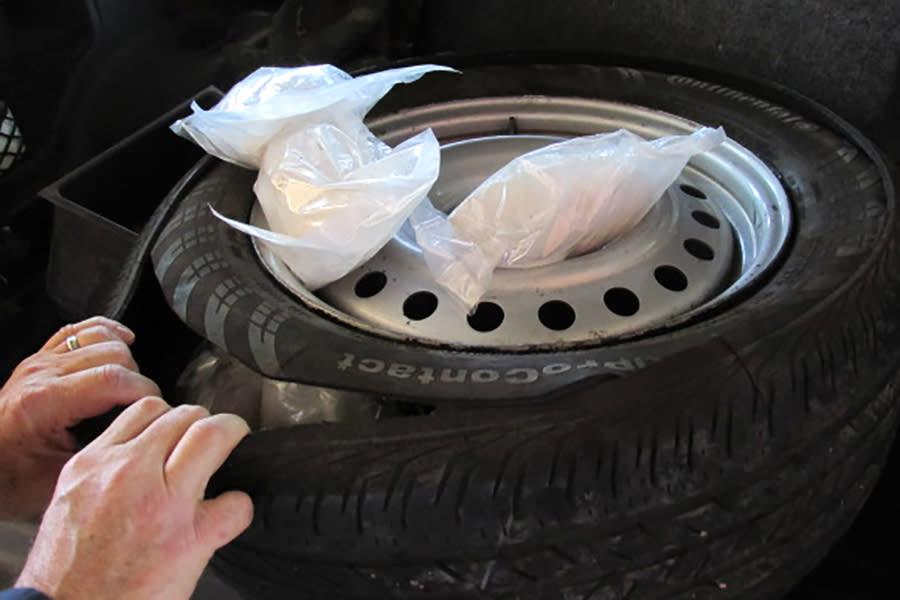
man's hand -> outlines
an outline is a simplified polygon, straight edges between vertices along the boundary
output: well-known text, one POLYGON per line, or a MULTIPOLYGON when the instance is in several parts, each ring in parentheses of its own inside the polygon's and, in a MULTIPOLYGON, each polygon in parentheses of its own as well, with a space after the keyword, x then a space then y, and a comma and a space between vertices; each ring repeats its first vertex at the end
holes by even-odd
POLYGON ((101 414, 118 405, 126 405, 146 396, 159 395, 159 390, 154 382, 140 374, 128 347, 134 340, 134 333, 115 321, 99 317, 62 328, 35 354, 23 361, 0 391, 0 456, 4 462, 0 466, 0 520, 38 516, 47 505, 60 470, 76 451, 75 440, 67 429, 82 420, 101 414), (69 336, 75 336, 80 347, 70 351, 66 341, 69 336))
POLYGON ((241 492, 227 492, 212 500, 202 500, 207 481, 249 430, 245 422, 237 416, 225 414, 212 416, 202 407, 185 405, 172 409, 159 398, 145 398, 124 411, 108 429, 65 465, 27 562, 16 586, 35 588, 58 600, 188 600, 212 553, 241 533, 251 523, 253 507, 249 497, 241 492))

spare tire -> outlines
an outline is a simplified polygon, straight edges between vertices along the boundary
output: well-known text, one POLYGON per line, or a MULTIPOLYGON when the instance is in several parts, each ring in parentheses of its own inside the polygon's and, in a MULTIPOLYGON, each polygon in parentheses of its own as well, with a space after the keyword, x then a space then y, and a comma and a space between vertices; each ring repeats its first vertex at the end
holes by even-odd
POLYGON ((465 66, 461 75, 396 91, 379 107, 373 129, 413 108, 472 98, 597 98, 667 113, 724 129, 777 175, 789 201, 793 227, 787 244, 739 293, 681 320, 607 339, 512 349, 442 344, 353 327, 339 312, 293 296, 262 268, 250 241, 211 216, 207 204, 235 218, 249 218, 253 174, 222 164, 188 194, 153 249, 156 274, 172 307, 196 331, 266 376, 400 397, 437 408, 430 413, 365 424, 306 426, 254 433, 243 442, 210 484, 210 493, 237 487, 253 495, 256 511, 252 527, 213 559, 220 573, 250 598, 747 598, 778 598, 815 564, 850 523, 872 488, 896 430, 900 319, 895 308, 900 288, 895 189, 882 158, 858 132, 825 109, 788 91, 754 83, 752 93, 682 75, 579 64, 465 66), (481 380, 417 382, 417 377, 386 377, 386 369, 357 369, 362 356, 418 369, 508 373, 513 368, 546 375, 523 387, 503 376, 481 380))

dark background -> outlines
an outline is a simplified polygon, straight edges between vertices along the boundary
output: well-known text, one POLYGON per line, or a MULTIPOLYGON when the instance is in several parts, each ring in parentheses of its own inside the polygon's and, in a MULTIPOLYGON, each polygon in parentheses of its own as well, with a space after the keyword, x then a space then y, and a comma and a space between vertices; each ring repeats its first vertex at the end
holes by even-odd
MULTIPOLYGON (((38 190, 211 83, 223 89, 259 65, 331 62, 349 70, 382 66, 396 60, 447 53, 480 53, 495 56, 514 51, 535 56, 571 53, 581 59, 644 65, 679 63, 743 77, 768 79, 801 92, 844 116, 877 142, 895 166, 900 155, 900 3, 889 0, 760 0, 737 3, 714 0, 582 0, 566 2, 494 0, 360 1, 303 2, 298 0, 47 0, 0 3, 0 96, 12 109, 29 148, 20 161, 0 178, 0 371, 3 376, 65 318, 43 290, 52 217, 48 205, 34 199, 38 190)), ((898 457, 896 450, 881 483, 852 530, 791 598, 882 598, 893 588, 893 571, 900 567, 898 457)))

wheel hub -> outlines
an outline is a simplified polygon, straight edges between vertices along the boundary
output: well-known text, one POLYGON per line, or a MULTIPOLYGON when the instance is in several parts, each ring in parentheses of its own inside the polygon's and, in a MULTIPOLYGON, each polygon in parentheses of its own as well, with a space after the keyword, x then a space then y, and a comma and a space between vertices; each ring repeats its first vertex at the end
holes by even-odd
MULTIPOLYGON (((604 341, 673 325, 723 301, 745 287, 774 260, 787 236, 790 214, 785 193, 770 170, 749 151, 730 140, 708 153, 695 157, 646 218, 631 231, 596 251, 551 265, 527 269, 500 269, 495 272, 491 287, 474 314, 468 316, 432 278, 408 224, 367 264, 313 295, 263 243, 255 245, 265 267, 302 301, 323 306, 351 325, 397 337, 416 338, 428 343, 514 348, 604 341)), ((406 111, 371 124, 390 144, 423 127, 434 127, 441 140, 456 140, 443 144, 441 174, 429 196, 438 208, 448 212, 488 176, 515 157, 568 136, 627 128, 645 137, 689 133, 699 125, 650 109, 592 100, 520 98, 466 101, 406 111), (512 123, 523 133, 490 135, 498 123, 512 123)), ((256 206, 250 221, 265 227, 264 215, 256 206)))

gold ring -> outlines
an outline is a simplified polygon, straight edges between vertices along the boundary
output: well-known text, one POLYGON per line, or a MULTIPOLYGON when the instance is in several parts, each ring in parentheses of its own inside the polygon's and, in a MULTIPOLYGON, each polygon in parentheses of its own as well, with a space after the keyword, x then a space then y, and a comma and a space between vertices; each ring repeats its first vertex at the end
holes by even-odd
POLYGON ((67 337, 65 341, 68 351, 73 351, 79 349, 81 346, 76 335, 71 335, 67 337))

